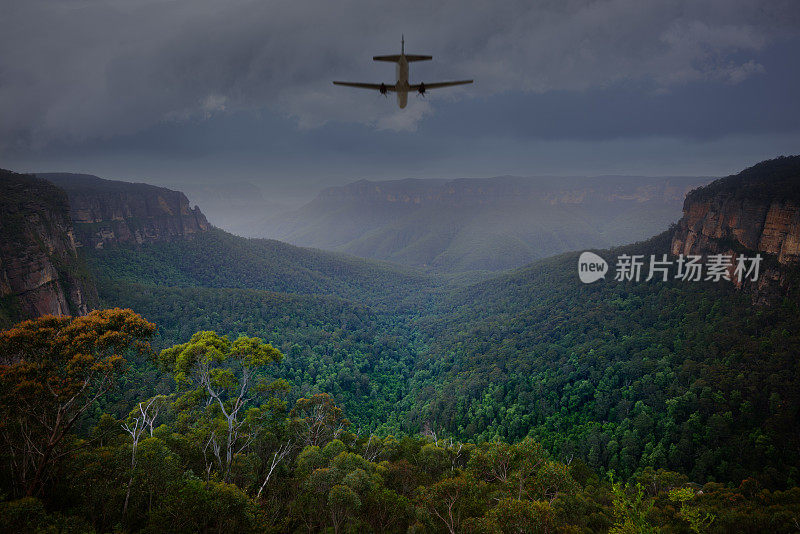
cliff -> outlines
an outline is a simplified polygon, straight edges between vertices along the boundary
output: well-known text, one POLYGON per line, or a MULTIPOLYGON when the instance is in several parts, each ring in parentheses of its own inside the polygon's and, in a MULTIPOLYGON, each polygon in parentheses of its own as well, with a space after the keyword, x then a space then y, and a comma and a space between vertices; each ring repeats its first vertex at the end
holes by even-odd
POLYGON ((705 187, 692 191, 685 199, 682 217, 673 234, 670 251, 674 254, 746 254, 758 251, 767 258, 764 273, 754 288, 757 300, 771 301, 780 293, 785 293, 791 286, 789 279, 800 263, 800 156, 791 156, 762 162, 735 175, 717 180, 705 187))
POLYGON ((83 315, 97 302, 96 290, 77 255, 73 227, 70 221, 67 195, 53 184, 33 176, 0 170, 0 281, 0 326, 7 326, 19 320, 48 314, 57 315, 83 315))
POLYGON ((65 190, 69 198, 70 215, 75 228, 76 239, 79 245, 95 248, 100 248, 113 243, 140 243, 190 238, 197 233, 209 230, 210 225, 198 207, 191 208, 187 197, 181 192, 141 183, 134 183, 106 180, 90 175, 62 173, 44 173, 38 175, 65 190))

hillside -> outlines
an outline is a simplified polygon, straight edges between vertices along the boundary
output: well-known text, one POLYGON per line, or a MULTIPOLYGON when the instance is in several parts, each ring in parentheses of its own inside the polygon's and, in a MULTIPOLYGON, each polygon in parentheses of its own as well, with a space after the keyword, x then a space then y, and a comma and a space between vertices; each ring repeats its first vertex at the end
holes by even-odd
POLYGON ((184 193, 147 184, 107 180, 91 175, 64 173, 39 173, 39 177, 55 184, 67 193, 70 214, 75 230, 77 243, 99 278, 166 286, 255 289, 283 293, 325 295, 375 303, 426 293, 436 284, 433 278, 413 269, 336 253, 297 247, 274 240, 242 238, 213 227, 206 219, 199 206, 192 208, 184 193))
MULTIPOLYGON (((797 437, 790 427, 800 414, 800 404, 795 393, 800 385, 796 356, 800 329, 798 301, 788 300, 773 307, 754 310, 750 299, 729 283, 651 282, 601 282, 584 286, 576 277, 577 254, 567 254, 456 293, 441 305, 443 312, 419 324, 429 345, 420 359, 406 407, 412 419, 460 437, 500 438, 514 441, 530 434, 565 457, 576 455, 591 465, 630 474, 649 465, 681 471, 696 480, 737 480, 757 471, 772 484, 787 484, 786 471, 799 462, 797 437), (748 450, 746 457, 737 457, 738 450, 748 450)), ((669 246, 668 234, 645 243, 601 252, 605 258, 623 254, 659 254, 669 246)))
POLYGON ((254 289, 284 293, 333 296, 365 303, 398 306, 406 299, 423 297, 437 285, 437 279, 415 270, 386 263, 318 250, 302 248, 271 240, 244 238, 214 228, 197 235, 194 239, 110 247, 105 249, 86 251, 86 257, 100 278, 165 286, 254 289))
MULTIPOLYGON (((300 248, 276 241, 242 238, 214 228, 186 240, 108 246, 101 249, 86 249, 82 252, 99 282, 98 287, 104 307, 128 307, 160 325, 155 345, 160 348, 185 341, 196 331, 213 330, 235 338, 240 335, 259 336, 282 350, 286 357, 278 375, 291 383, 290 399, 325 392, 347 407, 349 420, 365 428, 399 428, 407 424, 397 405, 407 394, 417 349, 416 335, 408 323, 410 316, 430 306, 436 292, 455 283, 389 264, 322 251, 300 248)), ((154 383, 141 379, 135 387, 155 394, 154 383)))
MULTIPOLYGON (((614 281, 614 262, 606 279, 587 286, 576 278, 578 253, 568 253, 452 293, 440 302, 439 311, 417 323, 429 345, 419 359, 410 397, 404 405, 413 420, 459 436, 516 440, 530 434, 566 457, 576 455, 591 465, 629 474, 649 466, 678 470, 697 480, 737 480, 754 473, 770 484, 795 485, 800 461, 800 442, 793 429, 800 415, 800 370, 796 356, 800 341, 800 299, 787 286, 773 299, 750 298, 763 289, 760 283, 741 289, 731 282, 650 281, 614 281)), ((792 200, 785 192, 800 190, 800 157, 770 160, 690 194, 684 216, 676 228, 642 243, 598 252, 608 260, 624 254, 661 257, 685 237, 686 228, 715 226, 692 223, 700 200, 725 209, 707 209, 709 216, 734 206, 742 213, 759 213, 761 218, 739 220, 731 234, 738 236, 770 236, 766 206, 787 206, 792 200), (755 188, 758 195, 745 194, 755 188)), ((778 246, 748 248, 742 237, 735 251, 751 257, 760 250, 766 268, 760 274, 769 278, 782 260, 781 277, 797 281, 800 271, 786 259, 784 243, 791 239, 791 232, 779 233, 784 239, 778 246)), ((691 253, 708 255, 719 250, 698 242, 691 253)), ((799 215, 796 207, 784 216, 790 221, 799 215)))
POLYGON ((315 200, 296 211, 265 224, 264 232, 272 232, 272 237, 303 246, 310 246, 446 272, 477 270, 499 270, 518 267, 537 259, 580 248, 613 246, 649 237, 678 219, 685 193, 709 180, 702 178, 656 178, 605 176, 593 178, 534 178, 500 177, 488 179, 369 181, 365 180, 323 191, 315 200))

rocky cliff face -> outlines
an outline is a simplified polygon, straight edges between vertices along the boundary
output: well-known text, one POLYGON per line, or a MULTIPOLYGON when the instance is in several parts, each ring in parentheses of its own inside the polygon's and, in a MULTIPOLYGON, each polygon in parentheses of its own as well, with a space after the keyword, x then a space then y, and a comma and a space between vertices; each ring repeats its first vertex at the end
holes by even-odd
POLYGON ((768 258, 763 274, 754 288, 760 300, 771 300, 770 294, 783 293, 789 288, 791 274, 800 264, 800 156, 792 156, 763 162, 736 175, 718 180, 687 195, 682 216, 673 235, 671 249, 672 254, 751 254, 757 251, 768 258))
POLYGON ((96 290, 77 256, 73 227, 70 220, 68 201, 65 193, 50 183, 32 176, 0 170, 0 274, 0 326, 7 326, 15 321, 48 314, 57 315, 83 315, 97 302, 96 290))
POLYGON ((52 174, 39 174, 38 176, 54 183, 66 191, 69 199, 70 212, 79 245, 95 248, 101 248, 113 243, 140 243, 189 238, 198 233, 209 229, 210 225, 198 207, 191 208, 187 197, 181 192, 145 184, 106 180, 90 175, 56 173, 52 174))
POLYGON ((694 254, 732 250, 731 244, 736 243, 750 250, 765 252, 775 256, 780 264, 797 264, 800 257, 800 203, 781 199, 767 200, 733 200, 725 197, 712 200, 695 199, 690 195, 686 201, 684 216, 672 241, 672 254, 694 254))

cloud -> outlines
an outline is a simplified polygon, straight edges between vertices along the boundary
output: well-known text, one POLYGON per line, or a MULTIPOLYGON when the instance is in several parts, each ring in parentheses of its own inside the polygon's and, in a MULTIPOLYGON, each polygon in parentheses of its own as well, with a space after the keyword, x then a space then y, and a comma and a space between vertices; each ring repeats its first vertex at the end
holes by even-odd
POLYGON ((800 25, 800 8, 790 0, 765 3, 758 0, 685 0, 646 2, 639 0, 578 0, 508 1, 487 12, 485 2, 474 0, 430 2, 419 0, 387 3, 347 0, 333 4, 326 2, 181 0, 134 2, 87 0, 36 0, 5 6, 0 32, 0 149, 24 143, 43 145, 56 141, 107 137, 139 131, 160 122, 266 108, 294 118, 299 128, 312 129, 331 121, 357 122, 379 129, 413 130, 422 118, 435 112, 436 101, 462 95, 485 96, 519 90, 540 93, 562 90, 594 90, 627 80, 651 83, 660 91, 693 82, 721 81, 734 85, 765 71, 755 55, 773 41, 795 32, 800 25), (412 79, 430 80, 474 77, 477 83, 467 91, 438 94, 401 112, 378 95, 331 86, 332 79, 376 82, 393 80, 391 65, 370 62, 372 54, 394 52, 404 31, 409 52, 432 53, 435 61, 412 65, 412 79))

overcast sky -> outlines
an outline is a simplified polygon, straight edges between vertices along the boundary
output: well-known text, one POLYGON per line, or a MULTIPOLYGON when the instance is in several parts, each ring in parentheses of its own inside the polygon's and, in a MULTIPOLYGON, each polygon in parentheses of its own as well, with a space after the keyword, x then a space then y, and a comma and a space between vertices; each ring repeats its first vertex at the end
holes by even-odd
POLYGON ((282 195, 365 178, 476 177, 500 175, 579 174, 725 175, 765 158, 800 151, 800 1, 700 0, 677 1, 611 0, 505 1, 490 12, 484 0, 375 2, 190 0, 160 1, 0 0, 0 167, 23 171, 70 171, 163 184, 251 181, 282 195), (411 82, 474 78, 474 85, 433 91, 425 99, 412 95, 405 111, 378 93, 332 86, 331 79, 394 83, 394 65, 370 61, 372 55, 398 53, 403 32, 408 53, 433 54, 433 61, 411 64, 411 82))

